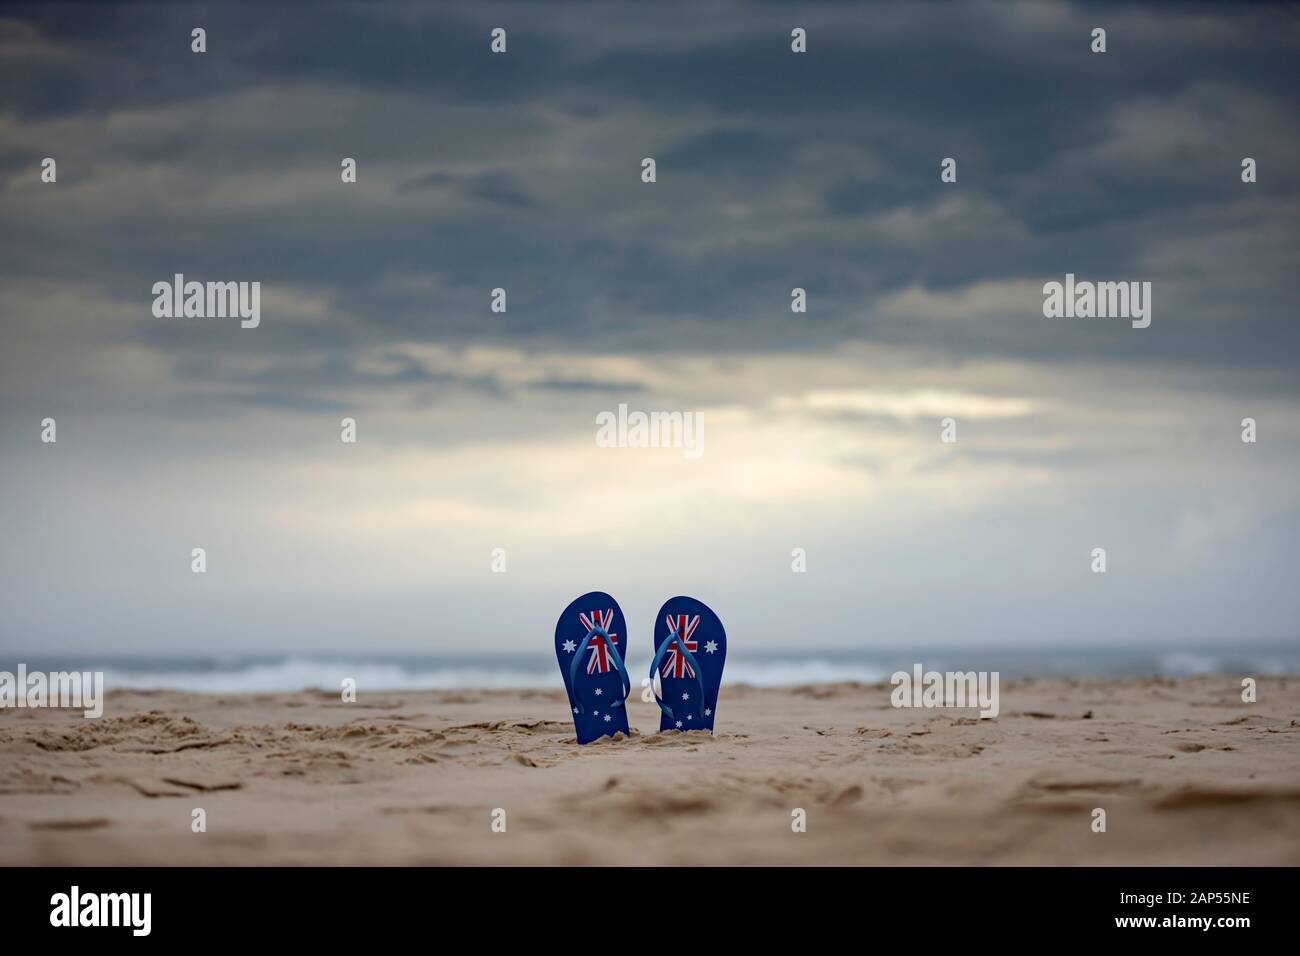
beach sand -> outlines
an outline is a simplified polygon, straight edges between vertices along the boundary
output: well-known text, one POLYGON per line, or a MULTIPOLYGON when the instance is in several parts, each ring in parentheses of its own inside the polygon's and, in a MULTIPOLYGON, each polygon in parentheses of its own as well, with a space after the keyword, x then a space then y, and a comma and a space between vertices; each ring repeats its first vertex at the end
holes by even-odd
POLYGON ((1243 704, 1235 678, 1206 677, 1180 680, 1002 682, 1000 717, 979 721, 974 711, 894 709, 886 685, 822 685, 785 689, 724 688, 717 735, 657 733, 658 709, 631 697, 632 738, 577 746, 562 691, 368 692, 345 704, 336 693, 231 696, 162 692, 112 692, 98 721, 68 711, 0 710, 0 862, 7 864, 1121 864, 1300 864, 1300 678, 1262 678, 1256 704, 1243 704), (1106 811, 1106 833, 1092 832, 1093 808, 1106 811), (206 833, 191 831, 193 809, 206 811, 206 833), (806 833, 792 832, 794 809, 806 811, 806 833), (491 829, 496 808, 505 810, 505 833, 491 829))

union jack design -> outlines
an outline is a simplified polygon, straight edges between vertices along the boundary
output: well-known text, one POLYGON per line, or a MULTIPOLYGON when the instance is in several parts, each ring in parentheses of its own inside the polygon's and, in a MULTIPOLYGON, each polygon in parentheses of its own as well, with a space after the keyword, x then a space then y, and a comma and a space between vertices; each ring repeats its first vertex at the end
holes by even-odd
MULTIPOLYGON (((661 668, 661 675, 680 678, 697 676, 684 655, 681 654, 677 641, 671 641, 661 668)), ((666 618, 670 632, 676 632, 682 640, 687 650, 694 654, 698 648, 698 642, 692 637, 700 619, 699 614, 689 619, 686 614, 676 615, 669 614, 666 618)))
MULTIPOLYGON (((609 672, 612 666, 612 659, 604 637, 598 634, 593 636, 588 646, 591 652, 587 668, 587 674, 609 672)), ((609 608, 602 615, 600 611, 593 612, 590 616, 580 613, 580 620, 587 633, 598 627, 607 631, 613 622, 613 609, 609 608)), ((612 644, 617 645, 618 635, 610 632, 609 639, 612 644)))

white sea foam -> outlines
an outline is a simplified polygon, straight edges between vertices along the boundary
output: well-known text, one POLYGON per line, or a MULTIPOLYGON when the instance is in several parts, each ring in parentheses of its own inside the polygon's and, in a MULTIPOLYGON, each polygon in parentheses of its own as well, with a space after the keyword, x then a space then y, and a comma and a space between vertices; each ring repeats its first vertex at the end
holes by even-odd
POLYGON ((556 677, 551 670, 474 666, 436 666, 425 669, 387 663, 356 664, 305 658, 290 658, 283 661, 252 664, 242 667, 218 670, 106 670, 104 680, 107 689, 164 689, 211 693, 295 692, 310 688, 337 689, 345 678, 353 679, 361 690, 377 690, 529 688, 554 686, 556 677))
MULTIPOLYGON (((126 659, 95 665, 104 672, 104 689, 168 689, 207 693, 288 693, 313 688, 335 691, 349 677, 363 690, 555 688, 562 685, 554 658, 534 654, 458 660, 431 655, 402 657, 377 655, 369 660, 356 661, 312 655, 282 657, 176 660, 126 659)), ((1000 670, 1006 678, 1186 676, 1213 674, 1248 676, 1300 673, 1300 648, 1213 650, 1197 648, 1143 652, 1074 649, 990 652, 953 651, 929 653, 921 658, 943 670, 1000 670)), ((764 653, 743 654, 734 647, 726 665, 724 683, 768 687, 840 682, 883 683, 900 667, 909 667, 915 652, 861 654, 827 652, 798 657, 764 653)), ((649 647, 643 660, 634 658, 628 666, 634 689, 639 686, 648 664, 649 647)))
POLYGON ((878 683, 888 680, 889 672, 883 668, 859 663, 842 663, 813 657, 805 660, 743 660, 729 661, 724 671, 724 683, 760 686, 782 686, 842 682, 878 683))

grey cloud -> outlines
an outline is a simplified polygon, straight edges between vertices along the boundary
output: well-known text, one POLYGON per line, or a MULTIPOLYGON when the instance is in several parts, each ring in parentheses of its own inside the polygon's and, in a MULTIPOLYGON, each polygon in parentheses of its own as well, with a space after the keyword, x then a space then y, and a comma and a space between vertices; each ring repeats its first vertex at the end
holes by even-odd
POLYGON ((572 393, 585 393, 589 392, 625 394, 645 391, 644 383, 629 381, 614 381, 574 378, 547 378, 529 384, 528 388, 541 391, 572 393))
MULTIPOLYGON (((72 204, 46 211, 24 192, 15 223, 28 238, 0 268, 0 275, 94 276, 118 297, 178 268, 316 286, 350 316, 343 329, 267 326, 266 336, 345 347, 359 339, 529 343, 574 348, 820 349, 850 340, 1044 361, 1080 358, 1210 365, 1294 362, 1298 352, 1286 275, 1295 263, 1239 247, 1233 273, 1252 277, 1236 299, 1213 301, 1224 228, 1240 228, 1237 153, 1263 144, 1256 225, 1295 248, 1295 186, 1273 172, 1295 165, 1298 138, 1271 118, 1295 109, 1296 82, 1285 75, 1296 45, 1272 7, 1234 18, 1212 5, 1170 23, 1158 44, 1136 8, 1116 7, 1114 35, 1141 40, 1141 57, 1090 58, 1073 33, 1086 18, 1064 4, 1018 23, 991 5, 880 8, 881 31, 840 3, 808 7, 814 55, 788 55, 788 16, 777 7, 731 22, 727 6, 705 7, 695 28, 647 14, 636 25, 611 12, 563 4, 544 13, 527 4, 508 6, 513 47, 506 58, 486 53, 486 14, 459 7, 439 15, 395 7, 324 7, 305 31, 294 7, 212 8, 212 51, 200 60, 187 52, 189 14, 128 7, 106 16, 57 17, 19 9, 16 31, 61 53, 2 58, 12 77, 0 99, 17 123, 90 122, 110 109, 175 108, 164 125, 106 152, 79 138, 95 159, 63 170, 68 185, 110 162, 160 164, 185 176, 197 197, 220 181, 232 190, 300 167, 311 184, 337 179, 337 127, 356 129, 357 145, 373 142, 358 193, 387 175, 406 205, 331 201, 319 193, 266 210, 192 206, 164 188, 128 206, 99 191, 117 240, 92 245, 72 204), (927 323, 875 315, 879 299, 910 285, 939 291, 986 279, 1054 279, 1065 273, 1135 276, 1154 250, 1177 240, 1188 257, 1153 276, 1169 306, 1144 340, 1034 322, 1039 303, 1027 301, 1020 313, 935 334, 927 323), (1139 109, 1173 131, 1212 121, 1220 143, 1150 165, 1096 150, 1129 134, 1115 120, 1139 109), (380 293, 385 275, 434 267, 445 282, 429 299, 380 293), (509 287, 511 312, 479 322, 485 288, 509 287), (792 329, 786 299, 792 285, 808 287, 814 309, 792 329), (546 157, 577 133, 596 148, 576 151, 562 174, 546 157), (640 155, 659 158, 661 182, 644 188, 636 178, 640 155), (960 185, 938 184, 938 158, 959 157, 960 185), (282 114, 274 103, 306 84, 321 92, 282 114), (1242 42, 1259 47, 1250 72, 1238 69, 1242 42), (952 219, 940 212, 953 196, 969 204, 952 219), (448 149, 458 152, 455 166, 429 168, 448 149), (256 89, 269 94, 258 100, 220 100, 256 89), (125 59, 123 50, 145 47, 159 55, 125 59)), ((156 347, 185 349, 188 339, 157 335, 156 347)), ((10 163, 31 162, 37 152, 12 149, 10 163)), ((1141 124, 1129 149, 1143 156, 1141 124)))

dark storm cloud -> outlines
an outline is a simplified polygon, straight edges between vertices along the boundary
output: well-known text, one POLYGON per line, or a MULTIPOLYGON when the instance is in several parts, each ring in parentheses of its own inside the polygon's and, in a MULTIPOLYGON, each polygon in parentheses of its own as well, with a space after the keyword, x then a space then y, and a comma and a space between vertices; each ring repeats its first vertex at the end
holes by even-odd
POLYGON ((537 201, 516 183, 510 173, 498 171, 481 173, 470 176, 459 176, 449 173, 435 170, 410 179, 400 184, 398 190, 404 193, 414 193, 431 189, 456 188, 464 195, 479 199, 488 203, 512 209, 525 209, 537 206, 537 201))
MULTIPOLYGON (((13 206, 4 228, 16 237, 0 276, 93 279, 112 297, 142 300, 150 283, 179 269, 202 278, 258 278, 268 287, 310 288, 332 303, 328 322, 263 325, 259 347, 298 348, 330 370, 344 348, 416 340, 587 349, 810 350, 859 339, 965 357, 1289 366, 1300 354, 1294 321, 1297 192, 1287 173, 1300 158, 1295 130, 1276 121, 1296 111, 1296 18, 1283 7, 1109 5, 1096 13, 1065 5, 731 6, 662 7, 534 3, 432 7, 255 5, 14 8, 1 33, 0 110, 23 137, 0 156, 13 206), (942 295, 979 282, 1060 279, 1065 274, 1155 281, 1155 323, 1141 336, 1093 325, 1045 322, 1036 292, 990 315, 943 322, 881 310, 891 297, 913 287, 942 295), (103 213, 92 230, 79 204, 31 194, 42 129, 61 152, 61 188, 77 185, 103 213), (141 194, 127 203, 104 176, 110 166, 139 176, 141 194), (216 182, 266 195, 265 203, 203 199, 216 182), (1091 55, 1086 32, 1099 17, 1109 25, 1110 53, 1091 55), (484 322, 489 288, 508 287, 511 310, 484 322), (338 185, 338 157, 359 155, 361 183, 338 185), (498 23, 510 29, 510 53, 490 55, 487 31, 498 23), (1261 182, 1245 187, 1237 178, 1242 155, 1260 160, 1261 182), (792 323, 789 289, 807 287, 812 309, 792 323), (791 23, 808 26, 810 54, 789 54, 791 23), (97 143, 123 115, 143 116, 137 131, 97 143), (959 185, 939 183, 938 160, 958 157, 959 185), (392 291, 393 276, 426 277, 427 292, 392 291), (208 28, 209 53, 189 53, 189 29, 208 28), (640 158, 657 157, 659 183, 638 182, 640 158), (264 185, 287 173, 304 194, 264 185)), ((238 338, 172 333, 142 322, 139 342, 175 353, 250 348, 238 338)))

